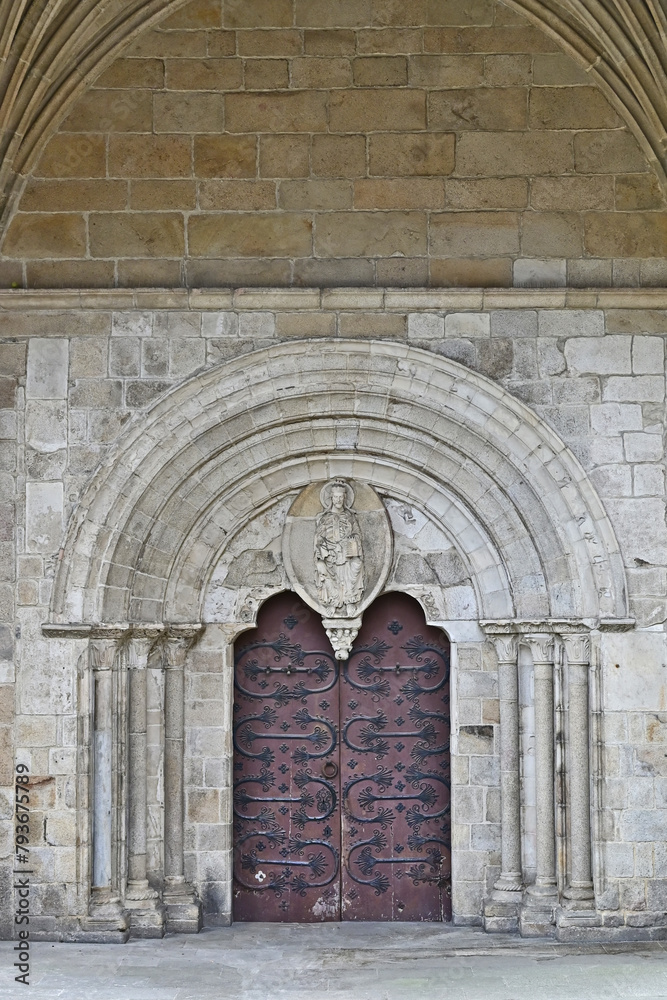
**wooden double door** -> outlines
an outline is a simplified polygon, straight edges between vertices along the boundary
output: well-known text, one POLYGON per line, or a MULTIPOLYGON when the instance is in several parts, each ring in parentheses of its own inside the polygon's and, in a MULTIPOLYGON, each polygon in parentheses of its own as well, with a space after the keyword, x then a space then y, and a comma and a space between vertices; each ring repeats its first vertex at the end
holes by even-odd
POLYGON ((264 603, 256 627, 238 640, 235 659, 234 746, 234 867, 233 918, 240 921, 449 920, 451 916, 449 697, 449 645, 442 631, 427 625, 418 602, 403 594, 380 596, 364 614, 363 624, 348 661, 336 661, 319 616, 292 593, 281 594, 264 603))

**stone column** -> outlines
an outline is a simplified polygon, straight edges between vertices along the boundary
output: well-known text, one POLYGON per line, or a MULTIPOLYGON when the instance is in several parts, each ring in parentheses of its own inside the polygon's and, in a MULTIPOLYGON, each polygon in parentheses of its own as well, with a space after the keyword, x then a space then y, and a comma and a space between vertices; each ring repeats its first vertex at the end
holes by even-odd
POLYGON ((128 647, 129 688, 128 695, 128 766, 129 788, 128 844, 128 879, 125 897, 126 907, 130 912, 131 934, 142 937, 161 937, 164 932, 164 911, 156 891, 150 887, 147 877, 147 663, 150 650, 155 641, 156 631, 147 634, 137 630, 131 637, 128 647))
POLYGON ((102 639, 91 642, 89 649, 90 655, 90 664, 93 674, 93 841, 92 884, 93 890, 110 892, 112 879, 111 845, 112 776, 112 669, 116 653, 116 641, 112 639, 102 639))
POLYGON ((590 654, 590 640, 587 634, 563 635, 567 661, 568 711, 568 754, 567 758, 569 794, 569 857, 570 879, 564 895, 574 909, 590 909, 594 907, 594 897, 591 860, 589 730, 589 704, 588 681, 590 654))
POLYGON ((501 873, 494 885, 494 891, 484 905, 484 926, 487 931, 504 932, 516 930, 518 926, 518 907, 521 901, 522 879, 520 801, 518 680, 518 645, 516 637, 511 634, 493 637, 497 653, 499 666, 501 816, 501 873))
POLYGON ((535 748, 536 784, 536 880, 527 890, 527 909, 534 912, 523 912, 521 918, 521 933, 528 935, 541 935, 550 933, 554 920, 554 907, 557 901, 555 849, 554 745, 553 636, 545 634, 524 637, 531 650, 534 668, 535 748))
POLYGON ((184 670, 188 651, 194 638, 200 630, 201 626, 171 626, 165 646, 166 671, 165 676, 165 748, 164 765, 165 799, 164 844, 165 856, 164 867, 165 875, 163 896, 166 909, 168 931, 183 933, 198 933, 202 923, 202 909, 195 890, 184 878, 184 670))

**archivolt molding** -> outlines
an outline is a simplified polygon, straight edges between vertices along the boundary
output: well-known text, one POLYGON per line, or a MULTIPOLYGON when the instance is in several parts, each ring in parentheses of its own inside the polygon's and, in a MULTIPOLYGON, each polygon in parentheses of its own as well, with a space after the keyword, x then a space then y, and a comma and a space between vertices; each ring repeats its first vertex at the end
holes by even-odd
POLYGON ((312 481, 341 475, 366 480, 379 492, 414 504, 442 525, 471 569, 481 618, 623 618, 627 616, 625 580, 619 548, 607 516, 583 469, 565 445, 533 412, 498 385, 456 363, 401 344, 339 340, 283 343, 199 374, 166 395, 124 437, 93 478, 70 525, 54 590, 51 623, 199 621, 208 579, 227 540, 261 510, 312 481))
MULTIPOLYGON (((75 102, 97 76, 142 31, 186 4, 189 0, 0 0, 0 201, 3 223, 7 222, 25 180, 51 135, 75 102)), ((507 0, 508 4, 540 26, 585 67, 594 81, 600 84, 633 131, 664 181, 667 171, 667 16, 661 0, 507 0)))

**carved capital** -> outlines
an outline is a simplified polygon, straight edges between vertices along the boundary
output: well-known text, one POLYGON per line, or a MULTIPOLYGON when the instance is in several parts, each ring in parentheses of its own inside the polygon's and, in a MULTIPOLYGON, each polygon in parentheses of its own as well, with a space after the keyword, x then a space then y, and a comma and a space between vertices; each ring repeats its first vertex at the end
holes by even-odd
POLYGON ((183 669, 187 659, 187 655, 202 630, 202 626, 179 626, 170 628, 164 645, 165 655, 165 664, 168 669, 183 669))
POLYGON ((106 670, 112 669, 117 650, 118 644, 116 639, 94 639, 89 644, 90 667, 95 671, 106 670))
POLYGON ((128 667, 131 669, 145 669, 150 652, 152 648, 161 636, 164 630, 162 626, 152 626, 150 627, 139 627, 133 630, 127 645, 128 653, 128 667))
POLYGON ((523 640, 526 644, 530 648, 534 663, 545 663, 552 664, 554 652, 554 639, 553 635, 547 634, 539 634, 537 635, 528 635, 524 636, 523 640))
POLYGON ((501 636, 494 636, 493 640, 499 663, 517 663, 518 643, 516 636, 510 635, 503 635, 501 636))
POLYGON ((323 625, 330 641, 336 657, 339 660, 346 660, 349 656, 352 646, 361 626, 361 617, 354 619, 323 619, 323 625))
POLYGON ((576 663, 589 665, 590 659, 590 650, 591 646, 589 634, 580 634, 578 635, 572 635, 562 636, 562 640, 564 644, 568 663, 572 664, 576 663))

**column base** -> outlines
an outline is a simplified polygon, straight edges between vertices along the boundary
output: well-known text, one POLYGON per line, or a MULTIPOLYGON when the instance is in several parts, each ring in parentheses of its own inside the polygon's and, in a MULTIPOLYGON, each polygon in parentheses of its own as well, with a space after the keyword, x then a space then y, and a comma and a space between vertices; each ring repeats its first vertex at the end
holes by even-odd
POLYGON ((588 884, 586 885, 571 885, 566 888, 563 893, 565 907, 576 910, 595 910, 595 895, 592 885, 588 884))
POLYGON ((163 900, 166 913, 166 933, 198 933, 201 929, 203 924, 201 903, 194 888, 181 877, 166 877, 163 892, 163 900))
POLYGON ((602 916, 593 909, 588 908, 579 910, 569 907, 558 910, 556 918, 556 935, 559 941, 570 942, 597 940, 598 936, 596 929, 602 927, 602 916))
POLYGON ((128 883, 125 898, 125 908, 128 913, 131 937, 150 938, 160 938, 164 936, 165 930, 165 909, 156 891, 151 888, 147 880, 139 880, 128 883))
POLYGON ((129 936, 129 924, 127 916, 118 897, 114 896, 110 889, 99 889, 93 888, 89 905, 89 912, 87 916, 81 918, 80 923, 82 934, 82 939, 91 943, 125 943, 129 936))
POLYGON ((515 889, 509 890, 495 889, 489 897, 483 902, 483 928, 488 933, 511 933, 519 930, 519 908, 523 897, 519 886, 515 889))
POLYGON ((553 937, 555 933, 555 912, 558 904, 558 900, 556 888, 552 886, 537 886, 533 885, 526 889, 519 912, 519 930, 522 937, 553 937))

